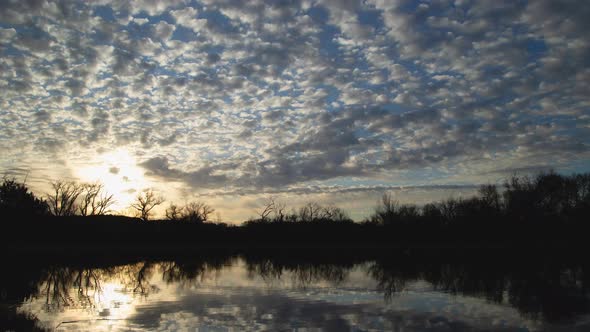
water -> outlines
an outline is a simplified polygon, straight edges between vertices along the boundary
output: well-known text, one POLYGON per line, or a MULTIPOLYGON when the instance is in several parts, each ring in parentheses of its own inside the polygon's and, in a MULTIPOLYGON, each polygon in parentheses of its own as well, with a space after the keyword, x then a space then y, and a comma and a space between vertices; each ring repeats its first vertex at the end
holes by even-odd
POLYGON ((180 261, 140 261, 127 264, 103 264, 99 266, 57 264, 17 270, 2 280, 3 315, 8 325, 20 320, 48 330, 67 331, 91 330, 96 331, 395 331, 474 331, 493 331, 590 330, 590 320, 585 269, 563 267, 547 272, 552 278, 535 278, 536 270, 522 277, 521 271, 491 274, 479 267, 474 268, 460 264, 409 264, 392 260, 327 263, 233 256, 219 259, 187 258, 180 261), (473 277, 481 273, 481 278, 473 277))

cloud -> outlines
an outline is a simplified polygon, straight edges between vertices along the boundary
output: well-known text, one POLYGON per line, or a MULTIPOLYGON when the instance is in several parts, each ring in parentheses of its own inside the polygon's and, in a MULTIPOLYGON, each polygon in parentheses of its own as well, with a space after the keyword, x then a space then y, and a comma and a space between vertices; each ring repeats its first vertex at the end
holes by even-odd
POLYGON ((167 1, 149 0, 142 0, 120 1, 104 0, 96 1, 97 5, 101 5, 108 6, 118 11, 127 11, 134 15, 137 14, 143 13, 147 14, 151 16, 156 16, 162 14, 170 8, 174 8, 186 4, 186 0, 171 0, 167 1))
POLYGON ((199 33, 207 24, 207 20, 201 19, 197 19, 198 12, 195 8, 187 7, 182 9, 171 11, 171 15, 175 18, 176 23, 184 27, 192 29, 195 33, 199 33))
MULTIPOLYGON (((238 312, 228 315, 214 305, 221 301, 218 295, 203 293, 184 298, 182 303, 183 307, 191 308, 191 311, 173 312, 173 308, 166 305, 158 306, 158 313, 153 309, 142 308, 129 320, 144 329, 160 329, 165 330, 171 327, 187 329, 197 326, 215 326, 240 329, 257 328, 276 330, 287 330, 293 328, 295 318, 299 328, 316 329, 335 331, 364 329, 419 331, 427 329, 431 331, 446 331, 450 330, 469 331, 487 331, 485 318, 476 319, 469 317, 469 321, 463 321, 446 313, 438 314, 420 312, 416 310, 395 310, 381 311, 377 305, 370 303, 349 304, 301 299, 296 300, 275 292, 251 292, 247 295, 234 293, 231 297, 231 306, 238 312), (371 319, 367 312, 380 312, 379 320, 371 319), (244 316, 235 319, 234 314, 244 316), (199 302, 193 297, 199 296, 199 302), (207 309, 203 304, 210 305, 207 309)), ((509 325, 505 330, 512 330, 509 325)))
POLYGON ((153 36, 158 40, 166 40, 170 38, 176 28, 175 25, 170 24, 163 21, 158 22, 154 27, 154 31, 153 36))
POLYGON ((35 113, 34 114, 35 120, 41 122, 49 122, 51 119, 51 114, 45 110, 41 110, 35 113))
POLYGON ((204 188, 214 188, 222 186, 227 182, 228 178, 224 175, 217 175, 212 173, 217 169, 209 166, 205 166, 195 171, 185 172, 177 169, 171 168, 168 159, 165 157, 155 157, 138 164, 147 170, 146 175, 158 177, 168 180, 185 181, 195 188, 199 187, 204 188))
MULTIPOLYGON (((590 44, 587 39, 589 4, 569 1, 478 2, 346 1, 102 1, 94 2, 3 2, 0 6, 0 128, 3 156, 17 156, 28 150, 27 160, 43 160, 59 150, 66 161, 74 156, 91 160, 95 149, 125 148, 139 156, 154 182, 169 179, 183 183, 186 190, 211 191, 221 186, 229 192, 281 188, 382 181, 384 185, 423 184, 426 178, 439 184, 466 177, 475 183, 486 182, 494 170, 545 165, 549 159, 558 170, 587 169, 590 153, 590 102, 587 92, 590 85, 590 44)), ((7 165, 20 160, 3 157, 7 165)))
POLYGON ((276 287, 274 277, 267 275, 258 275, 255 263, 251 268, 233 266, 231 272, 224 269, 215 270, 215 278, 200 278, 199 287, 180 287, 178 282, 162 282, 152 286, 162 289, 162 293, 149 295, 153 305, 138 306, 128 321, 139 328, 153 330, 185 329, 215 326, 221 329, 239 329, 290 330, 294 327, 306 329, 319 329, 327 331, 362 330, 447 331, 451 330, 468 331, 485 331, 491 328, 501 331, 510 331, 525 328, 534 329, 538 324, 522 318, 514 308, 492 304, 483 300, 431 291, 431 286, 423 281, 408 284, 406 291, 398 293, 390 303, 384 303, 382 295, 373 291, 378 281, 367 278, 365 269, 348 269, 335 266, 307 267, 301 269, 306 278, 301 278, 299 269, 279 269, 280 287, 276 287), (224 289, 223 295, 212 290, 220 287, 224 289), (309 288, 314 290, 310 296, 309 288))

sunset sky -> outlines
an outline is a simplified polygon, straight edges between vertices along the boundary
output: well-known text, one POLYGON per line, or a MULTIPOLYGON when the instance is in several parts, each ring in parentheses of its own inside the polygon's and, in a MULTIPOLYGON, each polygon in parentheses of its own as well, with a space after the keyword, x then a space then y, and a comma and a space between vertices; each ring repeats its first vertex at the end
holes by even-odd
POLYGON ((206 201, 218 210, 223 221, 238 222, 253 216, 265 197, 272 195, 294 207, 308 201, 339 205, 358 220, 367 215, 383 192, 390 189, 399 201, 421 203, 451 195, 471 195, 479 183, 500 183, 508 175, 533 173, 551 168, 564 173, 590 171, 590 1, 559 0, 455 1, 354 0, 296 1, 189 0, 71 1, 0 1, 0 173, 24 179, 38 195, 47 192, 50 179, 101 180, 117 200, 116 210, 123 212, 140 190, 154 187, 170 202, 206 201))

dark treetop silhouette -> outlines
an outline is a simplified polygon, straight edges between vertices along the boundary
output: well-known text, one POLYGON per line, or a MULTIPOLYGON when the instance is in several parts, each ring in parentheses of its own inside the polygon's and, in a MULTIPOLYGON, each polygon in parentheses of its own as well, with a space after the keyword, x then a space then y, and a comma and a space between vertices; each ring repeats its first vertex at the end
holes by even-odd
POLYGON ((421 206, 397 204, 388 193, 384 194, 373 214, 361 222, 353 222, 341 208, 310 203, 286 213, 286 205, 271 197, 262 208, 257 219, 249 220, 239 227, 207 222, 215 209, 203 202, 191 202, 184 206, 170 205, 166 210, 167 219, 150 221, 150 216, 154 207, 163 203, 163 198, 151 190, 140 193, 132 206, 138 213, 139 219, 105 214, 114 199, 99 184, 81 185, 69 182, 53 182, 54 193, 46 201, 29 192, 26 185, 6 178, 0 187, 0 213, 5 217, 2 226, 8 240, 4 244, 28 243, 24 246, 48 246, 113 244, 133 247, 142 244, 157 247, 178 246, 329 246, 347 247, 380 246, 406 247, 417 246, 512 246, 585 245, 588 226, 587 217, 590 211, 590 174, 561 175, 551 172, 533 176, 515 176, 507 180, 501 191, 494 185, 482 185, 477 196, 469 198, 453 198, 421 206))

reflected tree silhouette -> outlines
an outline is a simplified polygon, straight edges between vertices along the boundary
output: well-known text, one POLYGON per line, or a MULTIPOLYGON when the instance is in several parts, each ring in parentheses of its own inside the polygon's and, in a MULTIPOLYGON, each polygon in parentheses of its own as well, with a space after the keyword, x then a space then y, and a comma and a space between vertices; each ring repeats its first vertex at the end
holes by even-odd
POLYGON ((511 252, 481 251, 475 253, 452 251, 425 251, 392 252, 386 255, 373 253, 364 255, 343 257, 341 251, 323 255, 262 252, 246 252, 239 255, 214 253, 187 256, 177 260, 140 260, 129 262, 102 262, 93 265, 91 260, 73 265, 48 263, 32 261, 19 262, 26 268, 6 269, 0 276, 3 296, 17 303, 37 298, 43 299, 47 312, 54 312, 68 308, 95 308, 106 283, 119 282, 127 293, 146 298, 160 290, 151 280, 160 279, 167 283, 198 288, 204 280, 216 280, 224 272, 224 267, 231 266, 243 261, 249 277, 260 277, 270 285, 288 278, 293 288, 306 289, 318 284, 341 285, 348 280, 353 270, 360 269, 375 282, 377 291, 381 293, 386 302, 392 301, 412 283, 422 281, 429 283, 433 290, 464 297, 482 298, 491 303, 510 305, 526 317, 547 322, 560 322, 573 319, 590 313, 590 264, 581 258, 584 254, 566 253, 511 252))
POLYGON ((45 299, 45 306, 48 311, 58 311, 65 307, 88 308, 94 308, 96 299, 99 299, 103 291, 102 286, 103 280, 111 277, 116 274, 115 268, 104 268, 100 269, 90 268, 68 268, 52 267, 46 270, 46 274, 39 286, 40 292, 45 299))
POLYGON ((150 284, 150 280, 156 269, 156 264, 148 261, 134 263, 120 267, 118 274, 120 276, 120 280, 124 285, 126 290, 130 290, 134 294, 146 297, 155 292, 159 291, 158 287, 150 284))
POLYGON ((315 283, 326 281, 334 285, 338 285, 345 281, 351 268, 355 265, 353 264, 336 264, 307 262, 300 260, 277 259, 254 257, 246 257, 247 270, 250 277, 258 276, 270 283, 274 280, 281 280, 285 274, 290 275, 293 286, 299 288, 306 288, 315 283))
POLYGON ((204 280, 212 277, 216 279, 223 267, 230 265, 236 260, 230 257, 229 257, 220 261, 203 259, 197 258, 193 260, 172 261, 160 263, 159 267, 162 274, 162 279, 168 283, 178 283, 184 286, 191 286, 198 285, 204 280))
POLYGON ((367 272, 378 282, 378 289, 383 291, 386 300, 391 300, 396 294, 405 289, 408 283, 423 280, 431 284, 434 290, 442 291, 457 295, 481 298, 493 303, 507 303, 529 318, 550 321, 558 321, 575 317, 580 314, 590 312, 589 273, 589 266, 578 263, 563 263, 553 260, 547 261, 527 256, 518 256, 514 257, 490 255, 482 257, 465 257, 459 260, 454 257, 426 257, 418 255, 377 261, 367 272), (501 257, 504 261, 497 261, 501 257))

